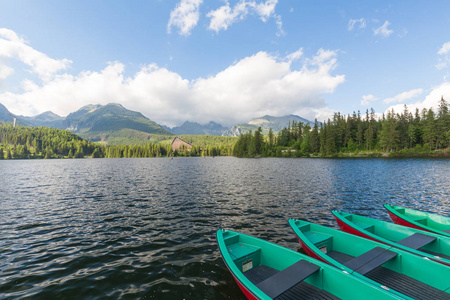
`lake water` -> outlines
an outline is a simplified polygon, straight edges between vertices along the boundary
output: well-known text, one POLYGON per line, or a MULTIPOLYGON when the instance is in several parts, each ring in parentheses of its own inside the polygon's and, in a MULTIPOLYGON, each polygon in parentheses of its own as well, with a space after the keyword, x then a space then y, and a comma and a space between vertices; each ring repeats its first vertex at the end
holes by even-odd
POLYGON ((231 157, 217 158, 186 158, 43 160, 0 161, 0 298, 30 297, 34 299, 73 298, 220 299, 243 299, 242 294, 225 267, 216 246, 215 231, 221 228, 230 229, 253 235, 295 250, 300 248, 287 223, 289 218, 303 219, 325 225, 337 227, 331 213, 333 209, 390 220, 381 204, 388 203, 450 215, 450 159, 239 159, 231 157))

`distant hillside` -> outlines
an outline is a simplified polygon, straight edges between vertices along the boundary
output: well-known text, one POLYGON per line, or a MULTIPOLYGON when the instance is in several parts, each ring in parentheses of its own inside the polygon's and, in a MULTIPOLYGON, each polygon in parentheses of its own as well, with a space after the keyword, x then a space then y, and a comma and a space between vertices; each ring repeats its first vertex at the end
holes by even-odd
POLYGON ((19 119, 25 121, 33 126, 42 126, 60 129, 65 129, 64 122, 65 118, 58 115, 50 111, 48 111, 38 115, 30 117, 24 116, 19 116, 19 119))
POLYGON ((280 131, 284 128, 289 126, 289 123, 295 122, 309 123, 312 127, 315 123, 296 115, 288 115, 280 117, 275 117, 266 115, 262 117, 252 119, 248 123, 235 125, 231 128, 227 130, 223 133, 223 136, 239 136, 243 133, 247 132, 251 130, 254 131, 261 127, 263 130, 263 134, 267 135, 270 128, 272 128, 273 132, 276 133, 280 131))
MULTIPOLYGON (((172 133, 164 129, 158 124, 150 120, 138 112, 132 111, 125 108, 119 104, 114 104, 98 105, 87 105, 70 114, 65 118, 48 111, 38 115, 29 117, 25 116, 18 116, 19 124, 38 127, 42 126, 60 129, 65 129, 77 134, 82 137, 94 141, 103 141, 108 143, 109 138, 113 139, 115 144, 119 141, 125 144, 134 144, 140 141, 145 142, 149 140, 151 135, 173 135, 172 133)), ((0 121, 7 122, 13 122, 13 117, 8 114, 9 112, 6 107, 0 104, 0 121)))
POLYGON ((221 136, 227 128, 219 124, 212 121, 204 125, 194 122, 185 121, 181 126, 170 128, 163 126, 163 127, 171 132, 176 135, 210 135, 221 136))
POLYGON ((10 112, 8 110, 5 106, 0 103, 0 122, 13 122, 13 117, 9 115, 10 112))
POLYGON ((107 105, 91 105, 85 106, 75 112, 70 114, 65 118, 64 123, 65 128, 79 135, 84 138, 88 138, 92 140, 102 140, 107 141, 107 136, 121 131, 127 129, 127 136, 131 132, 135 132, 139 136, 139 132, 149 134, 171 135, 173 134, 164 129, 157 123, 148 119, 140 113, 126 109, 121 104, 109 104, 107 105))

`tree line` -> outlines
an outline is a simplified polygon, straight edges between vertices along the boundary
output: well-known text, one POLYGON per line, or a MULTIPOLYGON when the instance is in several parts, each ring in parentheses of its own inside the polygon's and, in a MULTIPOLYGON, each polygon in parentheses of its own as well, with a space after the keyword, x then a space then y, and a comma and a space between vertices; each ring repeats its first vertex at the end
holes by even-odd
POLYGON ((10 123, 0 124, 0 159, 59 158, 82 158, 86 157, 103 158, 163 157, 184 156, 222 156, 233 155, 232 151, 235 139, 220 137, 208 137, 186 136, 187 141, 196 143, 189 152, 185 149, 173 150, 170 143, 171 139, 156 143, 147 142, 146 144, 108 146, 103 144, 87 141, 76 135, 66 130, 57 129, 46 127, 33 127, 19 126, 15 127, 10 123))
POLYGON ((392 110, 377 118, 373 109, 362 115, 358 112, 343 117, 340 113, 335 113, 332 119, 319 123, 316 119, 313 125, 297 122, 293 122, 276 134, 271 129, 265 137, 260 129, 242 134, 239 138, 206 136, 181 136, 186 141, 194 145, 190 151, 184 149, 172 150, 171 139, 163 140, 157 143, 148 142, 141 145, 124 145, 110 146, 85 140, 66 130, 43 127, 33 127, 19 126, 15 127, 10 123, 0 123, 0 159, 49 158, 78 158, 89 157, 98 158, 195 156, 209 156, 268 157, 272 156, 281 157, 287 156, 304 157, 329 157, 358 155, 367 156, 393 155, 398 156, 417 156, 435 154, 450 146, 450 116, 448 104, 442 97, 436 112, 431 108, 410 112, 405 104, 403 112, 397 113, 392 110))
POLYGON ((68 131, 46 127, 32 127, 20 126, 14 127, 9 123, 0 124, 0 159, 15 159, 38 158, 57 158, 61 157, 74 158, 81 158, 87 156, 98 157, 102 157, 103 150, 101 146, 92 142, 89 142, 68 131))
POLYGON ((293 122, 283 129, 276 136, 271 129, 267 136, 262 136, 261 129, 241 135, 235 146, 233 151, 236 156, 241 157, 270 156, 295 156, 299 157, 320 156, 347 156, 352 153, 358 153, 362 155, 373 156, 389 155, 396 156, 414 156, 427 155, 450 146, 450 119, 449 106, 442 96, 436 113, 432 108, 410 112, 405 104, 402 113, 397 113, 392 110, 377 118, 373 109, 367 110, 365 116, 355 112, 351 115, 343 116, 339 113, 335 113, 333 118, 321 123, 316 120, 312 128, 309 124, 293 122))

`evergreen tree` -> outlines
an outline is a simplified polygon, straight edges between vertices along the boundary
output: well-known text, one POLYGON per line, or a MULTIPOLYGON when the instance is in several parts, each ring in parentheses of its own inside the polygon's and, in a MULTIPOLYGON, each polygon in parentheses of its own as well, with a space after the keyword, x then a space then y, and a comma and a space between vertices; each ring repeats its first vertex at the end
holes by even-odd
POLYGON ((272 128, 270 128, 269 131, 268 135, 269 143, 269 147, 272 147, 274 144, 274 136, 272 128))
POLYGON ((424 124, 423 128, 424 134, 423 133, 425 143, 429 144, 428 145, 430 150, 434 148, 437 150, 438 144, 436 122, 434 114, 434 112, 431 108, 426 112, 426 116, 424 119, 424 124))
POLYGON ((310 139, 310 144, 309 142, 311 152, 316 153, 320 151, 320 145, 319 128, 317 119, 315 119, 315 122, 313 128, 311 132, 310 139))
POLYGON ((436 148, 439 147, 447 147, 449 144, 450 140, 447 140, 448 132, 450 129, 450 117, 448 105, 447 103, 442 96, 440 101, 439 103, 438 114, 436 122, 436 137, 437 139, 436 144, 436 148))

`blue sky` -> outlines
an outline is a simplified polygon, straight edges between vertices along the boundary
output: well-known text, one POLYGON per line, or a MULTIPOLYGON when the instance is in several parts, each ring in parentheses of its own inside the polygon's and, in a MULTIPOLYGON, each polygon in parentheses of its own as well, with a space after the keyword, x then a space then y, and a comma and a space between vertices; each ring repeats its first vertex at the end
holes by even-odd
POLYGON ((450 100, 450 1, 298 1, 230 1, 175 0, 147 1, 6 1, 0 0, 0 102, 15 114, 32 115, 49 110, 63 116, 87 104, 117 102, 130 109, 139 111, 154 121, 171 126, 178 125, 187 120, 205 123, 212 120, 228 126, 267 114, 278 116, 294 113, 306 118, 324 120, 337 112, 349 114, 359 110, 363 113, 372 106, 378 114, 392 108, 400 111, 406 103, 410 109, 435 107, 441 95, 450 100))

